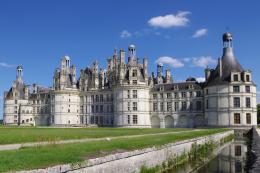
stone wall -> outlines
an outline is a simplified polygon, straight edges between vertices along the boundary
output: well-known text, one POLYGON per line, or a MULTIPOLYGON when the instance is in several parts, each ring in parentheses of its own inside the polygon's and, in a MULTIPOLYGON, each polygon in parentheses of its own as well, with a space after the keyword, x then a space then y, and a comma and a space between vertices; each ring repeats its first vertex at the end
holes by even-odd
POLYGON ((257 173, 259 173, 260 171, 260 129, 259 129, 256 127, 255 127, 251 130, 253 130, 252 137, 252 142, 251 147, 252 147, 251 151, 253 154, 253 159, 252 159, 254 163, 253 164, 251 168, 253 169, 248 172, 257 173))
POLYGON ((110 155, 103 157, 92 159, 90 159, 82 163, 73 165, 69 164, 64 165, 60 165, 43 169, 34 170, 30 171, 25 171, 23 172, 36 173, 44 173, 49 172, 53 173, 68 172, 74 172, 97 173, 122 173, 122 172, 126 173, 139 172, 142 166, 151 167, 162 164, 165 161, 175 156, 180 155, 184 152, 189 152, 191 149, 193 144, 203 144, 209 141, 218 142, 223 138, 231 134, 235 134, 233 130, 225 132, 216 134, 208 136, 191 139, 169 144, 158 147, 146 148, 144 149, 127 152, 118 153, 110 155))

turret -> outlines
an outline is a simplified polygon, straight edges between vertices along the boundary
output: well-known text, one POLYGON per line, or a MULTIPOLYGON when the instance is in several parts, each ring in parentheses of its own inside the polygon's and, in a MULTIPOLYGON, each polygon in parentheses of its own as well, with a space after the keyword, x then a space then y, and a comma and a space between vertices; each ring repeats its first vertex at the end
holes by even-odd
POLYGON ((17 81, 18 81, 22 83, 23 83, 23 78, 22 80, 23 76, 23 67, 22 66, 18 66, 17 68, 17 72, 16 77, 17 81))
POLYGON ((133 64, 135 60, 136 56, 136 50, 134 45, 129 45, 128 50, 129 57, 128 58, 128 62, 129 64, 133 64))
POLYGON ((162 77, 163 73, 163 64, 162 63, 158 63, 157 66, 157 77, 162 77))
POLYGON ((120 64, 124 64, 125 62, 125 52, 122 48, 120 51, 120 64))
POLYGON ((170 69, 167 69, 166 72, 166 83, 171 83, 172 82, 171 78, 171 74, 170 69))
POLYGON ((207 82, 210 76, 211 72, 210 68, 207 67, 205 70, 205 78, 206 82, 207 82))

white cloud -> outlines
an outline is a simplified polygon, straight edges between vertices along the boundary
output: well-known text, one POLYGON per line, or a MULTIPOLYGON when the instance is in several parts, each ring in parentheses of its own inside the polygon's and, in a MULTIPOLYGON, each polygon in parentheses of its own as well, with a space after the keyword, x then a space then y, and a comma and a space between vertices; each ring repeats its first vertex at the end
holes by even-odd
POLYGON ((123 30, 120 35, 121 38, 128 38, 132 36, 132 35, 129 31, 125 30, 123 30))
POLYGON ((205 77, 200 77, 196 78, 197 81, 200 82, 205 82, 205 77))
POLYGON ((14 65, 8 64, 4 62, 0 62, 0 67, 5 67, 8 68, 16 66, 14 65))
POLYGON ((167 28, 176 27, 182 27, 187 25, 189 21, 190 20, 186 17, 191 13, 188 11, 179 11, 176 15, 172 14, 170 14, 163 16, 159 16, 151 18, 148 22, 149 25, 155 27, 167 28))
POLYGON ((175 68, 179 68, 184 66, 184 64, 179 60, 178 59, 166 56, 165 56, 158 58, 155 62, 156 64, 160 63, 165 64, 167 64, 175 68))
POLYGON ((208 30, 204 28, 202 29, 200 29, 195 32, 192 37, 194 38, 198 38, 203 36, 207 34, 208 30))
POLYGON ((215 65, 217 62, 218 61, 214 59, 210 56, 200 56, 202 57, 198 57, 192 58, 192 62, 194 66, 201 67, 205 68, 210 65, 215 65))

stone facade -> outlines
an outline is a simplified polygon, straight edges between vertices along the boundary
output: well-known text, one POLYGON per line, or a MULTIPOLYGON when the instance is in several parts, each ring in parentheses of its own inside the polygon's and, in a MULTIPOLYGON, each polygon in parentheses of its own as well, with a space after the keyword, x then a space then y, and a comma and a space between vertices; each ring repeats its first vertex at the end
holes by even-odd
POLYGON ((23 81, 23 70, 20 65, 17 69, 17 76, 10 90, 4 93, 4 124, 15 125, 42 125, 65 126, 79 126, 92 125, 116 127, 137 127, 142 128, 159 127, 163 128, 180 127, 221 126, 249 126, 256 125, 256 86, 253 82, 252 75, 250 70, 244 70, 234 57, 232 45, 232 35, 226 32, 223 36, 223 55, 215 69, 205 69, 206 82, 197 82, 195 78, 190 77, 184 82, 178 83, 174 82, 169 69, 164 73, 162 64, 157 64, 157 74, 152 73, 149 76, 148 69, 148 59, 144 57, 141 64, 136 54, 136 49, 134 45, 128 46, 128 61, 124 62, 126 54, 124 50, 119 51, 115 50, 114 55, 108 60, 106 69, 99 69, 98 62, 94 62, 91 67, 80 70, 79 78, 76 77, 76 67, 70 65, 71 59, 67 56, 63 57, 61 61, 61 66, 55 70, 53 80, 53 86, 49 88, 40 87, 35 84, 31 85, 25 85, 23 81))

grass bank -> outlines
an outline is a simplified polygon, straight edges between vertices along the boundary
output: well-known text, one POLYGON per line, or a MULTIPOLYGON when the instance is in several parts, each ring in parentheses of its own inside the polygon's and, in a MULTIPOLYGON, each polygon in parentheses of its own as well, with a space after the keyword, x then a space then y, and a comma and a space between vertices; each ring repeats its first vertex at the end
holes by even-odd
POLYGON ((160 129, 140 129, 118 128, 49 128, 27 127, 10 127, 0 126, 0 144, 9 144, 20 143, 31 142, 54 141, 73 139, 94 138, 110 137, 121 136, 135 135, 148 134, 152 134, 169 132, 189 130, 191 129, 178 128, 160 129))
POLYGON ((171 143, 187 139, 204 136, 226 131, 228 129, 204 129, 200 131, 188 131, 181 133, 164 135, 160 134, 153 136, 138 137, 129 139, 119 139, 108 141, 98 141, 94 142, 78 143, 59 145, 51 145, 38 147, 28 148, 23 148, 17 151, 4 151, 0 152, 0 172, 34 169, 39 168, 44 168, 50 166, 59 164, 72 163, 80 162, 89 158, 101 156, 120 150, 127 151, 149 147, 154 146, 159 146, 164 144, 171 143))

